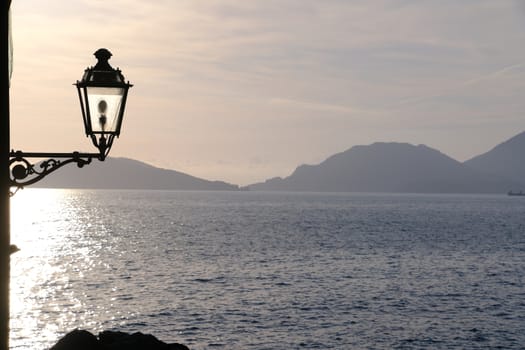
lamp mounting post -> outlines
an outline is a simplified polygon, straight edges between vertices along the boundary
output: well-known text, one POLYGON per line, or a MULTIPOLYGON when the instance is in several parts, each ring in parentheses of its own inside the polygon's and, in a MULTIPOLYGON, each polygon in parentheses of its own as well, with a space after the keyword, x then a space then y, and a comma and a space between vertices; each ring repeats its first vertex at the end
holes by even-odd
POLYGON ((10 0, 1 2, 0 35, 0 147, 0 350, 8 350, 9 346, 9 295, 10 261, 9 251, 10 243, 10 183, 9 166, 10 130, 9 116, 10 110, 9 99, 9 14, 10 0))
POLYGON ((1 1, 0 28, 0 215, 0 350, 9 350, 9 293, 11 244, 10 239, 10 205, 11 187, 21 188, 35 183, 66 164, 75 163, 79 168, 91 163, 92 159, 105 160, 111 148, 115 137, 119 137, 129 88, 133 85, 126 81, 120 70, 112 68, 108 61, 112 54, 106 49, 100 49, 94 53, 98 61, 96 65, 86 69, 81 80, 76 82, 86 136, 90 138, 98 152, 92 153, 73 152, 69 153, 51 152, 30 152, 14 151, 10 149, 10 123, 9 88, 10 84, 9 61, 9 11, 11 0, 1 1))

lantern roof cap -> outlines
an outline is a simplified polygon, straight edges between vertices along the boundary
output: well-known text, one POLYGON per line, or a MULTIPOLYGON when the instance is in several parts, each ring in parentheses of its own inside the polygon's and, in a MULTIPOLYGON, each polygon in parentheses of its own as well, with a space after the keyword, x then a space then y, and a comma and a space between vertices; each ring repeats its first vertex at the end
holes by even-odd
POLYGON ((128 88, 133 85, 126 81, 120 69, 114 69, 108 62, 108 61, 112 55, 108 49, 104 48, 99 48, 94 54, 98 61, 95 66, 90 67, 86 69, 81 80, 76 83, 77 87, 89 87, 87 86, 96 87, 121 88, 128 88))
POLYGON ((109 63, 110 62, 108 62, 112 55, 110 51, 104 48, 102 48, 97 50, 94 54, 98 61, 94 68, 94 70, 103 71, 112 71, 113 69, 109 63))

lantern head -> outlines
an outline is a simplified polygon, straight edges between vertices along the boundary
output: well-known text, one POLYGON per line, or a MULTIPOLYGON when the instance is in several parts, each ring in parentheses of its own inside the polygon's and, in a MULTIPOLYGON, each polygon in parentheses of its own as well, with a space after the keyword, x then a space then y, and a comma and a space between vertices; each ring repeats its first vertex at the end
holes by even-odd
POLYGON ((107 49, 99 49, 94 54, 98 61, 94 67, 90 67, 85 70, 82 80, 76 82, 79 96, 86 136, 91 137, 93 144, 99 149, 101 161, 105 158, 109 152, 115 136, 119 137, 125 109, 128 91, 132 84, 126 81, 120 69, 115 69, 111 67, 108 61, 112 55, 107 49))

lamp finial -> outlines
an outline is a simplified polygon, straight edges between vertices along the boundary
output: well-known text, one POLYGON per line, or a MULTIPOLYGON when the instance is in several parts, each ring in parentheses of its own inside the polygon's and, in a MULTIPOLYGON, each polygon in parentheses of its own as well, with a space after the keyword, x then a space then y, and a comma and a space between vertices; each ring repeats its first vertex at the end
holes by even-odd
POLYGON ((94 54, 98 61, 94 68, 96 69, 94 70, 112 70, 112 68, 108 62, 112 55, 110 51, 104 48, 102 48, 97 50, 94 54))

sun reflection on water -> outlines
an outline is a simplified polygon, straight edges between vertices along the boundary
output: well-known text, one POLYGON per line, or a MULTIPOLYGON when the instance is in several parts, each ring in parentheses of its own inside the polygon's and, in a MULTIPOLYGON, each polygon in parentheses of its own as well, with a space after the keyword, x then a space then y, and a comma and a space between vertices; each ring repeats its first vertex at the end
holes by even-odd
POLYGON ((72 286, 76 280, 82 279, 84 274, 93 263, 89 249, 83 242, 86 226, 82 217, 83 209, 77 202, 77 192, 69 190, 29 189, 18 192, 11 200, 11 241, 21 249, 11 257, 11 343, 13 348, 33 348, 35 343, 34 335, 38 333, 40 340, 50 343, 57 340, 57 336, 69 330, 63 328, 72 323, 82 325, 87 324, 83 310, 81 297, 72 286))

